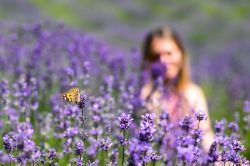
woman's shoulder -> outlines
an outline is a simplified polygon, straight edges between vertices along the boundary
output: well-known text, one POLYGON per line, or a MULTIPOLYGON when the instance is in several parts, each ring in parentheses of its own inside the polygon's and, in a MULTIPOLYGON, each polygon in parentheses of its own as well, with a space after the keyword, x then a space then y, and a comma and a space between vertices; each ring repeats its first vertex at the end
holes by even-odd
POLYGON ((200 104, 204 105, 206 101, 205 96, 202 89, 201 88, 201 87, 196 84, 191 82, 192 83, 189 83, 184 91, 184 95, 191 105, 191 106, 195 107, 199 107, 200 104))
POLYGON ((194 95, 197 94, 195 95, 202 94, 203 94, 203 92, 200 86, 192 82, 190 82, 187 86, 185 92, 189 94, 190 95, 194 95))

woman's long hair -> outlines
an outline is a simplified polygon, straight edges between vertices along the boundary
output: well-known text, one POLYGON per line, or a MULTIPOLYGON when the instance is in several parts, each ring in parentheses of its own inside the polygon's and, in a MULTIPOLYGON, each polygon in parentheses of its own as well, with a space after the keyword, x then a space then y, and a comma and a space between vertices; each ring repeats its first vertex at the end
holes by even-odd
POLYGON ((179 72, 177 78, 175 85, 176 91, 179 93, 183 91, 186 87, 189 82, 190 82, 190 78, 189 65, 187 56, 186 51, 181 40, 179 36, 174 30, 174 29, 168 26, 163 26, 165 27, 160 27, 153 30, 148 33, 144 41, 142 49, 143 57, 142 65, 141 67, 142 71, 148 70, 150 68, 151 64, 155 62, 156 60, 155 55, 152 54, 151 47, 153 39, 157 37, 158 38, 163 38, 172 39, 176 44, 179 48, 182 53, 183 63, 179 72))

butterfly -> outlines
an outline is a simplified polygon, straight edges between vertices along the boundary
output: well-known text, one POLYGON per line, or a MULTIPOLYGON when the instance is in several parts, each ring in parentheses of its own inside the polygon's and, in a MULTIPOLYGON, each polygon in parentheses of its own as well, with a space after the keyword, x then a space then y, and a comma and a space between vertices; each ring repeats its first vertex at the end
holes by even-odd
POLYGON ((80 101, 80 92, 79 88, 75 87, 76 88, 73 88, 66 92, 61 95, 62 99, 69 102, 78 104, 80 101))

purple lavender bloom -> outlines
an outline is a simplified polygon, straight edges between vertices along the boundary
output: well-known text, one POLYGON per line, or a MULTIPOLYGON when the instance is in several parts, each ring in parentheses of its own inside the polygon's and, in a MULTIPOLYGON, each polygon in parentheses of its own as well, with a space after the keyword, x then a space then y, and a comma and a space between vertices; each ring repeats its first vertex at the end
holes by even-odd
POLYGON ((179 136, 178 138, 177 136, 176 142, 177 146, 183 147, 187 147, 191 144, 193 144, 193 140, 192 137, 188 136, 179 136))
POLYGON ((122 130, 126 130, 129 129, 130 126, 133 121, 133 117, 132 119, 130 114, 126 115, 125 113, 122 113, 121 116, 118 117, 118 119, 120 123, 120 127, 122 130))
POLYGON ((186 161, 191 157, 191 150, 192 152, 191 146, 183 147, 178 146, 177 149, 177 154, 178 160, 183 161, 187 162, 186 161))
POLYGON ((81 140, 77 140, 75 144, 75 151, 76 155, 82 155, 84 151, 84 146, 82 141, 81 140))
POLYGON ((160 120, 169 120, 169 113, 165 111, 163 111, 160 116, 160 120))
POLYGON ((30 157, 35 150, 36 146, 34 142, 30 140, 28 140, 24 142, 23 152, 25 152, 26 156, 29 156, 30 157))
POLYGON ((201 137, 203 133, 204 132, 200 129, 195 129, 193 132, 194 139, 195 138, 201 138, 201 137))
POLYGON ((187 161, 190 163, 196 163, 201 155, 201 151, 199 147, 195 146, 194 146, 192 150, 192 158, 189 160, 187 161))
POLYGON ((138 136, 140 141, 147 142, 149 142, 153 140, 154 139, 154 135, 156 131, 155 125, 154 124, 155 114, 151 113, 152 114, 146 113, 148 114, 142 115, 142 120, 140 124, 139 136, 138 136))
POLYGON ((221 147, 225 147, 223 146, 228 147, 231 142, 230 137, 226 136, 222 134, 217 134, 215 137, 214 141, 218 143, 221 147))
POLYGON ((47 157, 52 160, 54 160, 55 159, 57 155, 55 150, 51 148, 51 149, 48 150, 47 157))
POLYGON ((68 138, 70 139, 66 139, 66 140, 63 144, 63 152, 66 153, 70 153, 71 152, 72 138, 68 138))
POLYGON ((2 130, 3 125, 4 127, 4 123, 1 119, 0 122, 0 130, 2 130))
POLYGON ((196 129, 191 133, 193 134, 194 144, 194 145, 198 145, 201 141, 203 133, 204 132, 200 129, 196 129))
POLYGON ((200 111, 196 112, 195 113, 196 119, 199 121, 206 120, 207 118, 204 112, 200 111))
POLYGON ((104 124, 105 132, 106 133, 109 135, 111 132, 111 124, 109 122, 105 122, 104 124))
POLYGON ((93 122, 100 122, 101 118, 100 115, 94 115, 90 118, 92 118, 93 122))
POLYGON ((74 76, 74 70, 71 68, 66 68, 65 67, 64 72, 67 76, 72 77, 74 76))
POLYGON ((158 124, 158 125, 160 128, 161 130, 159 131, 164 133, 163 134, 167 133, 169 131, 173 128, 173 124, 172 124, 165 120, 161 120, 158 124))
POLYGON ((156 80, 158 78, 164 78, 165 76, 166 70, 166 66, 164 64, 159 61, 154 63, 153 63, 151 67, 151 72, 153 80, 156 80))
POLYGON ((80 102, 78 103, 78 107, 81 109, 85 108, 86 104, 87 96, 83 94, 81 94, 80 97, 80 102))
POLYGON ((65 112, 63 112, 65 116, 69 116, 74 117, 78 116, 80 111, 79 112, 79 108, 76 106, 72 106, 74 107, 68 107, 63 111, 65 112))
POLYGON ((245 147, 242 145, 241 145, 240 141, 234 140, 233 140, 232 144, 229 145, 230 149, 235 151, 237 153, 241 152, 245 150, 245 147))
POLYGON ((80 134, 79 134, 81 139, 84 140, 88 137, 88 133, 84 131, 81 131, 80 134))
POLYGON ((234 155, 228 151, 224 149, 221 153, 221 161, 226 162, 226 161, 230 161, 231 159, 231 155, 234 155))
POLYGON ((9 87, 8 89, 9 84, 7 80, 2 80, 0 83, 0 87, 1 99, 3 100, 3 104, 7 104, 6 101, 7 101, 7 97, 9 94, 9 87))
POLYGON ((186 116, 179 122, 179 127, 180 125, 181 129, 187 132, 189 132, 193 127, 193 121, 191 116, 186 116))
POLYGON ((208 157, 207 162, 210 163, 218 161, 219 155, 219 150, 218 152, 217 145, 218 145, 217 142, 214 142, 210 147, 208 154, 208 157))
POLYGON ((248 165, 249 165, 249 161, 244 157, 240 156, 237 161, 236 159, 234 163, 237 165, 235 166, 248 165))
POLYGON ((228 124, 228 128, 231 129, 232 132, 236 133, 239 129, 239 127, 237 123, 235 122, 231 122, 228 124))
POLYGON ((27 164, 28 160, 28 156, 24 155, 26 154, 22 154, 18 156, 17 155, 17 159, 16 157, 18 163, 25 165, 27 164))
POLYGON ((128 139, 127 141, 123 136, 119 135, 116 137, 119 142, 122 146, 127 146, 129 142, 128 143, 128 139))
POLYGON ((22 151, 23 151, 24 145, 26 143, 23 143, 27 140, 27 136, 25 134, 19 133, 15 135, 16 145, 17 143, 17 148, 22 151))
POLYGON ((150 150, 151 146, 150 144, 146 142, 142 142, 139 140, 133 139, 129 147, 129 149, 130 157, 128 161, 129 163, 129 165, 134 166, 136 162, 136 165, 141 166, 142 166, 142 165, 144 161, 144 160, 148 160, 151 158, 149 157, 144 156, 145 153, 150 150), (145 157, 146 157, 147 158, 143 158, 145 157))
POLYGON ((138 136, 140 141, 150 142, 151 141, 154 139, 154 135, 156 131, 155 126, 153 124, 146 122, 142 123, 141 123, 139 132, 139 136, 138 136))
POLYGON ((2 151, 0 151, 0 164, 6 164, 10 161, 9 156, 2 151))
POLYGON ((124 76, 125 71, 126 67, 125 66, 125 61, 123 57, 122 59, 122 57, 118 55, 118 56, 111 59, 109 63, 108 61, 108 65, 110 70, 113 74, 116 81, 115 82, 117 85, 118 80, 124 76))
POLYGON ((86 165, 87 166, 98 166, 99 160, 95 160, 94 162, 88 161, 86 165))
POLYGON ((142 86, 144 85, 151 79, 150 76, 150 72, 147 70, 145 70, 141 72, 140 75, 139 83, 141 87, 142 86))
POLYGON ((36 162, 37 164, 40 160, 41 156, 41 152, 39 148, 40 147, 36 147, 35 146, 34 151, 32 155, 32 161, 36 162))
POLYGON ((157 116, 153 113, 147 113, 144 115, 142 115, 142 121, 143 123, 147 123, 154 124, 154 120, 156 117, 157 116))
POLYGON ((73 137, 78 134, 79 130, 78 132, 78 127, 72 127, 74 128, 69 127, 71 128, 67 128, 65 132, 66 137, 73 137))
POLYGON ((9 153, 16 148, 16 143, 15 139, 14 139, 8 135, 5 135, 3 138, 3 142, 5 150, 9 153))
POLYGON ((83 166, 83 160, 79 158, 75 158, 74 161, 75 161, 77 166, 83 166))
POLYGON ((24 134, 28 137, 26 138, 31 138, 33 134, 34 130, 32 129, 32 125, 30 123, 26 122, 22 123, 19 123, 17 127, 17 131, 20 133, 24 134))
POLYGON ((46 154, 44 149, 41 153, 41 163, 44 164, 46 163, 46 154))
POLYGON ((24 152, 19 156, 18 157, 18 162, 25 164, 28 162, 26 161, 31 161, 36 162, 40 157, 39 149, 36 147, 35 142, 34 142, 30 140, 26 140, 24 143, 22 152, 24 152))
POLYGON ((103 129, 100 127, 96 128, 92 128, 94 129, 90 130, 90 134, 94 136, 97 136, 102 134, 103 133, 103 129))
MULTIPOLYGON (((32 110, 37 110, 39 106, 39 101, 38 103, 37 99, 33 98, 31 100, 31 105, 30 106, 32 110)), ((36 98, 38 98, 37 96, 36 98)))
POLYGON ((155 153, 151 153, 150 156, 150 157, 152 161, 156 161, 161 159, 161 156, 160 156, 155 153))
POLYGON ((106 87, 110 90, 111 90, 112 86, 113 88, 114 82, 114 77, 112 75, 108 75, 104 77, 104 82, 106 87))
POLYGON ((197 160, 200 155, 200 149, 197 147, 190 145, 186 147, 177 147, 177 155, 178 159, 188 163, 193 163, 197 162, 197 160))
POLYGON ((250 101, 244 101, 243 111, 247 113, 249 113, 250 111, 250 101))
POLYGON ((56 162, 54 163, 52 163, 51 166, 58 166, 60 165, 56 162))
POLYGON ((90 145, 87 149, 87 153, 89 156, 93 156, 94 157, 96 155, 98 146, 97 140, 95 139, 90 138, 89 141, 90 141, 90 145))
POLYGON ((118 149, 117 148, 113 148, 111 153, 110 160, 111 158, 111 163, 117 165, 117 160, 118 156, 119 152, 118 154, 118 149))
POLYGON ((106 151, 110 149, 110 148, 113 144, 110 140, 106 139, 107 140, 103 139, 102 139, 99 145, 100 148, 104 151, 106 151))
POLYGON ((217 121, 216 121, 214 126, 215 128, 215 132, 218 133, 223 133, 225 129, 226 121, 224 118, 223 120, 217 121))

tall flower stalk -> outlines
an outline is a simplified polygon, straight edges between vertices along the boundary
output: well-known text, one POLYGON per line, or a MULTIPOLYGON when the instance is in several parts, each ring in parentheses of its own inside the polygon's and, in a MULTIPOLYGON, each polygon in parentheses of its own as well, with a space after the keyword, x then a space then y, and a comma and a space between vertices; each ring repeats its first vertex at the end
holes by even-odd
POLYGON ((128 130, 130 126, 133 121, 133 119, 132 119, 130 114, 126 115, 128 114, 122 113, 121 116, 118 117, 120 129, 121 129, 123 134, 122 138, 120 138, 120 142, 122 146, 122 166, 124 165, 125 155, 125 145, 127 145, 126 134, 126 130, 128 130))

